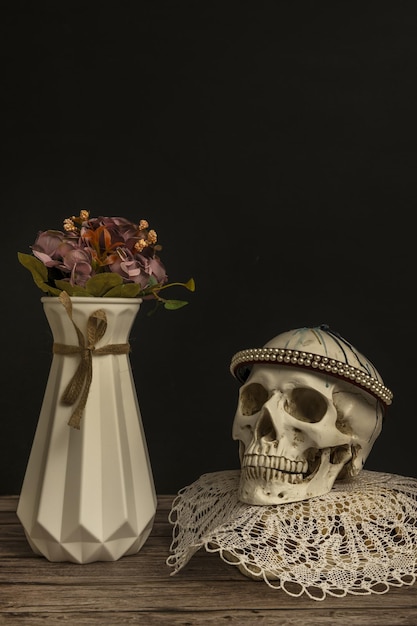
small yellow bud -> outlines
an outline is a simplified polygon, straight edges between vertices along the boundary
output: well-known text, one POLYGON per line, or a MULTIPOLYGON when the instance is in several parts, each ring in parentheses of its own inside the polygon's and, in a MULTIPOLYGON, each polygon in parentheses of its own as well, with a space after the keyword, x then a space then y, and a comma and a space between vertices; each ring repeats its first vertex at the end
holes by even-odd
POLYGON ((72 232, 76 230, 76 227, 72 219, 70 218, 68 218, 64 220, 63 227, 64 225, 64 230, 68 232, 72 232))
POLYGON ((80 219, 83 221, 87 221, 89 218, 90 212, 87 210, 81 210, 80 213, 80 219))
POLYGON ((140 220, 139 225, 139 230, 144 230, 148 228, 149 227, 149 223, 145 220, 140 220))
POLYGON ((148 243, 143 239, 141 239, 136 242, 134 247, 137 252, 142 252, 144 248, 148 246, 148 243))
POLYGON ((149 244, 153 244, 156 243, 157 239, 157 234, 155 230, 150 230, 148 234, 147 241, 149 244))

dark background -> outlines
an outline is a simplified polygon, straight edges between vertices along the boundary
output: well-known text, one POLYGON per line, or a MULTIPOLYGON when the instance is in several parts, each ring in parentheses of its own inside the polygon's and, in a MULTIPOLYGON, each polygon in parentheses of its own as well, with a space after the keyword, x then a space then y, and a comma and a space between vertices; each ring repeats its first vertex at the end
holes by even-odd
POLYGON ((63 219, 86 207, 94 215, 123 216, 135 221, 145 218, 158 233, 169 278, 183 282, 193 275, 197 288, 184 309, 147 316, 145 304, 133 328, 131 360, 158 493, 174 493, 204 473, 238 467, 238 449, 230 434, 240 385, 229 374, 230 357, 240 349, 261 346, 275 335, 292 328, 328 323, 375 363, 395 398, 365 468, 417 477, 414 434, 416 418, 415 239, 417 119, 417 6, 415 2, 170 1, 103 3, 42 1, 1 4, 2 77, 1 260, 2 299, 1 340, 3 359, 0 449, 0 494, 14 494, 20 491, 51 362, 51 337, 40 301, 41 294, 17 259, 17 251, 28 252, 39 230, 62 227, 63 219))

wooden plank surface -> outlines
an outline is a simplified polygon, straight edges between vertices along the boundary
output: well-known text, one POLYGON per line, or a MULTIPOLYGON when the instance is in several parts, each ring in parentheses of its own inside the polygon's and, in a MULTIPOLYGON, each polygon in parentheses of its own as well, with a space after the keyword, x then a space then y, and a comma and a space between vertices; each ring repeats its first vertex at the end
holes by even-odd
POLYGON ((116 626, 128 624, 183 626, 218 625, 246 626, 278 624, 282 626, 388 626, 417 626, 417 585, 394 588, 384 595, 373 594, 364 596, 349 595, 343 598, 328 597, 322 601, 316 601, 304 596, 296 598, 243 576, 236 567, 224 563, 218 555, 199 550, 184 568, 174 575, 166 563, 172 536, 172 527, 167 518, 174 496, 159 496, 157 513, 152 533, 143 547, 136 555, 125 557, 115 562, 99 562, 81 565, 72 563, 52 563, 32 552, 25 538, 23 530, 15 513, 18 500, 16 496, 2 496, 0 500, 0 625, 19 624, 34 626, 52 624, 116 626))

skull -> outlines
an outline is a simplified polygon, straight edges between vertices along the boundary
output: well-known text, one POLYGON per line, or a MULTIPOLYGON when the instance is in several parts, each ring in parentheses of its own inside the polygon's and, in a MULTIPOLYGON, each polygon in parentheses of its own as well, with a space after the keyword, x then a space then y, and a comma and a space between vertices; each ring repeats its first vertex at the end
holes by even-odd
POLYGON ((330 492, 336 479, 358 475, 381 431, 385 407, 392 402, 392 393, 385 387, 379 374, 371 362, 337 333, 324 325, 313 328, 301 328, 282 333, 260 348, 240 351, 232 359, 231 372, 244 385, 240 387, 238 405, 234 419, 232 433, 233 439, 238 440, 241 469, 239 495, 241 501, 251 504, 278 504, 303 500, 330 492))

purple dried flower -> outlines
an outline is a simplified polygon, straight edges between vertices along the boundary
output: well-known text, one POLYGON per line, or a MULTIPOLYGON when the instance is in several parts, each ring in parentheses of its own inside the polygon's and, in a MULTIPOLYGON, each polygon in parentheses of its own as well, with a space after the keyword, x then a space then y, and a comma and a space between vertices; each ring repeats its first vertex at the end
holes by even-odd
POLYGON ((101 216, 91 219, 88 211, 82 210, 79 217, 73 216, 64 220, 64 231, 50 230, 39 232, 34 244, 31 248, 36 261, 28 255, 19 254, 19 259, 33 274, 35 281, 42 290, 56 296, 66 283, 69 294, 91 295, 90 288, 94 295, 103 295, 153 298, 164 303, 166 308, 178 308, 187 302, 166 300, 158 294, 161 290, 174 285, 181 285, 194 292, 194 282, 191 278, 187 283, 169 283, 165 267, 158 255, 161 247, 157 242, 157 233, 149 228, 148 221, 142 220, 136 224, 122 217, 107 217, 101 216), (105 276, 98 287, 97 281, 93 290, 91 281, 99 274, 105 276), (124 285, 131 285, 130 290, 122 289, 124 285), (113 275, 113 279, 106 280, 106 275, 113 275), (46 280, 44 272, 41 267, 47 268, 46 280), (36 265, 39 261, 42 265, 36 265))

